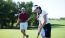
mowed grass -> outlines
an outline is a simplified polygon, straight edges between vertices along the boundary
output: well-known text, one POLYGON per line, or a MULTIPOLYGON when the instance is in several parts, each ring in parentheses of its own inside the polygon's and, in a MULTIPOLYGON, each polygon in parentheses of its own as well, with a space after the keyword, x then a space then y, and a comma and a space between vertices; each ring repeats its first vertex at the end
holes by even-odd
MULTIPOLYGON (((65 20, 59 20, 61 21, 55 20, 51 20, 51 23, 54 24, 55 24, 52 29, 51 34, 51 38, 65 38, 65 20)), ((19 29, 0 29, 0 38, 22 38, 22 34, 19 29)), ((36 38, 37 36, 37 29, 33 30, 35 29, 31 30, 27 30, 27 34, 29 35, 29 38, 36 38)), ((38 37, 41 38, 41 36, 38 37)))

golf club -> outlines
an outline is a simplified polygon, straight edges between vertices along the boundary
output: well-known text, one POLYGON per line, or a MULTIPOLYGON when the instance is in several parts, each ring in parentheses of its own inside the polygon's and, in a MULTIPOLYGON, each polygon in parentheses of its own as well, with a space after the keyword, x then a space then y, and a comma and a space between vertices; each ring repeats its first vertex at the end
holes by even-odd
POLYGON ((38 38, 38 34, 37 37, 38 38))

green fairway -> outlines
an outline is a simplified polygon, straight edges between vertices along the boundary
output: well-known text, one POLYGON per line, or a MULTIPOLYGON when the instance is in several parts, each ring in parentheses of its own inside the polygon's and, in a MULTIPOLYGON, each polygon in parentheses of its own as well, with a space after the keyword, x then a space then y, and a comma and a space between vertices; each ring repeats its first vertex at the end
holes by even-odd
MULTIPOLYGON (((8 29, 4 29, 2 30, 1 28, 0 33, 0 38, 22 38, 22 32, 21 34, 20 30, 16 30, 8 29)), ((52 29, 52 30, 51 34, 52 38, 65 38, 65 28, 60 28, 58 29, 52 29)), ((31 37, 28 38, 36 38, 37 34, 37 30, 27 30, 27 34, 31 37)), ((40 38, 40 37, 39 36, 39 38, 40 38)))
MULTIPOLYGON (((62 21, 56 21, 58 20, 54 21, 51 20, 52 25, 53 24, 57 24, 53 26, 51 33, 51 38, 65 38, 65 23, 64 25, 65 21, 61 20, 62 21)), ((22 34, 19 29, 0 29, 0 38, 22 38, 22 34)), ((27 34, 29 35, 29 38, 36 38, 37 34, 37 29, 33 30, 27 30, 27 34)), ((41 38, 41 37, 42 36, 38 37, 41 38)))

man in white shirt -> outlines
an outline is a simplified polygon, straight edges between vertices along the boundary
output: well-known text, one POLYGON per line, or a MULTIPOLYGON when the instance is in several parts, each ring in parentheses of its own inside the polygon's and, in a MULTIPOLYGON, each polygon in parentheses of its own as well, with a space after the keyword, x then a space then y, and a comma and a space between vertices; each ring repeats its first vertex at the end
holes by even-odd
POLYGON ((37 19, 39 22, 38 31, 38 35, 39 35, 41 31, 41 34, 42 38, 51 38, 51 25, 47 16, 48 14, 43 10, 42 10, 40 6, 36 5, 32 7, 32 9, 37 15, 37 19))

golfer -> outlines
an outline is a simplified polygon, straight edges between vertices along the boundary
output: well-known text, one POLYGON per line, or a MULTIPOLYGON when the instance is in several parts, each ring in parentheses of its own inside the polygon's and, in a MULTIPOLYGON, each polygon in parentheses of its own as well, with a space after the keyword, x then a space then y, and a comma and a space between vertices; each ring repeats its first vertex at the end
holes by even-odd
POLYGON ((41 31, 41 34, 42 38, 51 38, 51 25, 47 16, 48 14, 47 15, 46 11, 42 10, 40 6, 36 5, 35 4, 32 8, 32 9, 37 15, 37 20, 39 20, 38 32, 38 36, 39 35, 41 31))
POLYGON ((26 38, 28 38, 28 35, 26 35, 26 31, 28 26, 28 21, 30 20, 29 16, 26 12, 25 8, 23 7, 22 6, 21 12, 18 16, 18 20, 16 25, 17 27, 20 22, 20 29, 23 35, 23 38, 26 36, 26 38))

